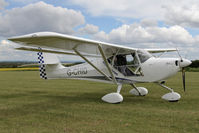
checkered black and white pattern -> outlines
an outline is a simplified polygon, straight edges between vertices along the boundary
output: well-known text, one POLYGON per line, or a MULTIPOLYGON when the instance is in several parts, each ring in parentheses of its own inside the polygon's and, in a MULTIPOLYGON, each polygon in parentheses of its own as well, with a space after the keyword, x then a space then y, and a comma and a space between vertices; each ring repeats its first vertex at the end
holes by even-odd
MULTIPOLYGON (((41 52, 39 52, 37 53, 39 62, 38 62, 40 65, 40 77, 43 79, 47 79, 46 71, 44 62, 43 53, 41 52)), ((40 48, 40 50, 41 50, 41 49, 40 48)))

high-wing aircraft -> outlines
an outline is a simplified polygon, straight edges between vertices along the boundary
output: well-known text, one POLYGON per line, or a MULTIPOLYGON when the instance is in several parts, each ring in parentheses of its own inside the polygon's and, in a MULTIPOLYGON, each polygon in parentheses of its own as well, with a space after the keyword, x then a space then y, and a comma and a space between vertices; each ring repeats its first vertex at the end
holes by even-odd
POLYGON ((21 44, 21 47, 17 48, 18 50, 37 51, 38 53, 38 58, 40 66, 40 77, 43 79, 53 79, 68 78, 86 80, 97 81, 116 84, 118 85, 116 92, 110 93, 102 97, 102 100, 109 103, 119 103, 123 101, 123 97, 120 93, 123 84, 128 84, 132 86, 132 88, 130 91, 131 95, 144 96, 148 94, 148 90, 143 87, 136 87, 135 83, 148 83, 153 82, 170 91, 170 92, 162 96, 162 99, 169 101, 177 101, 181 98, 180 94, 176 92, 171 88, 168 87, 164 84, 166 79, 174 75, 182 69, 183 85, 185 91, 185 76, 184 67, 185 67, 191 64, 191 61, 180 57, 178 58, 162 58, 153 56, 152 53, 169 52, 175 51, 179 52, 175 48, 163 49, 142 49, 134 48, 118 45, 91 40, 81 38, 72 36, 66 35, 50 32, 40 32, 36 33, 14 37, 7 39, 16 43, 21 44), (81 64, 68 67, 64 67, 60 62, 55 54, 59 54, 76 55, 81 57, 85 62, 81 64))

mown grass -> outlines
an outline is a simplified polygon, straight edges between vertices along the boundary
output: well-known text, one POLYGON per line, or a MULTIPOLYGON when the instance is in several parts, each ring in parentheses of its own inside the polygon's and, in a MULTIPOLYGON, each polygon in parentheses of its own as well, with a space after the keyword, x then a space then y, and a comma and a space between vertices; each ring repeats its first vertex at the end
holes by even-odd
POLYGON ((183 93, 181 78, 181 74, 179 73, 168 81, 167 85, 172 87, 181 94, 182 98, 178 103, 170 103, 161 99, 162 95, 169 92, 154 84, 137 84, 137 86, 143 86, 149 89, 149 94, 144 97, 138 97, 130 95, 128 92, 132 86, 124 85, 121 93, 124 97, 123 103, 117 104, 108 104, 101 101, 101 97, 106 94, 117 90, 115 85, 94 82, 75 80, 41 80, 39 77, 39 73, 35 71, 6 71, 0 73, 0 132, 5 133, 53 133, 63 133, 61 132, 71 133, 133 133, 143 132, 150 133, 198 133, 199 129, 199 89, 198 85, 199 73, 186 72, 187 86, 187 92, 183 93))
POLYGON ((39 70, 39 67, 35 68, 36 67, 32 68, 31 67, 29 68, 0 68, 0 71, 30 71, 39 70))

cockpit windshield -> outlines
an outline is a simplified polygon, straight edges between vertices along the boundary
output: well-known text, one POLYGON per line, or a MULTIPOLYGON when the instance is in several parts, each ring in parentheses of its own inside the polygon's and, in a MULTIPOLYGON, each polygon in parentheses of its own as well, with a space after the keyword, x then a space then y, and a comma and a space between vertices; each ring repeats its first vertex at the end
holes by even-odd
POLYGON ((145 50, 138 50, 137 53, 139 57, 141 63, 145 62, 147 60, 153 56, 147 51, 145 50))

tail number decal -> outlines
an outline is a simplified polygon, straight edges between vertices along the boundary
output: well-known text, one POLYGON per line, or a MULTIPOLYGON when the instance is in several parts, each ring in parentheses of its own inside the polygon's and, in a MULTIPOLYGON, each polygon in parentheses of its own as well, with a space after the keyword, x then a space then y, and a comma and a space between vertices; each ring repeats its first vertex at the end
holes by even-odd
POLYGON ((85 67, 83 68, 78 68, 72 69, 68 69, 67 74, 68 76, 72 76, 83 75, 87 74, 87 68, 85 67))

